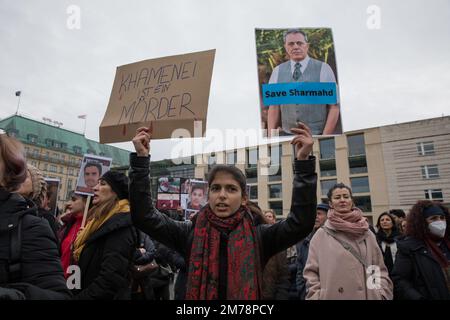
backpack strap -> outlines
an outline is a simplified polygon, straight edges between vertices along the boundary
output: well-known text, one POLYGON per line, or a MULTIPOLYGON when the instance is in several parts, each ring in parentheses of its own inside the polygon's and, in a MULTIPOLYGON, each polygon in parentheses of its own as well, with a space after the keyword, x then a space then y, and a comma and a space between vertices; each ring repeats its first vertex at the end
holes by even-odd
POLYGON ((350 253, 366 268, 367 268, 367 264, 366 263, 362 258, 358 252, 348 243, 336 237, 336 236, 334 233, 334 231, 325 226, 320 227, 329 235, 334 238, 337 242, 341 244, 344 248, 346 250, 350 253))

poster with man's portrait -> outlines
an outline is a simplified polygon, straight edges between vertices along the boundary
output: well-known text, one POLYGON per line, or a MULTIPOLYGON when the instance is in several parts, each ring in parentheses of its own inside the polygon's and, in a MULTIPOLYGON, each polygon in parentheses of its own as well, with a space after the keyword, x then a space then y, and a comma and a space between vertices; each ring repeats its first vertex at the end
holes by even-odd
POLYGON ((306 124, 311 130, 312 134, 317 136, 342 134, 342 125, 335 51, 331 28, 287 28, 283 29, 255 29, 256 42, 258 75, 260 98, 261 126, 266 136, 284 135, 293 135, 291 128, 296 128, 299 122, 306 124))
POLYGON ((82 160, 76 187, 75 192, 79 194, 92 195, 94 194, 93 189, 98 182, 99 178, 105 173, 109 171, 112 163, 112 159, 110 158, 92 155, 90 154, 85 154, 82 160))
POLYGON ((60 180, 58 179, 44 177, 46 178, 44 178, 47 184, 47 202, 46 209, 50 211, 55 217, 57 213, 57 203, 58 195, 60 184, 60 180))
POLYGON ((181 194, 181 207, 186 210, 200 210, 207 202, 208 183, 206 181, 190 179, 191 180, 186 180, 182 189, 186 192, 181 194))

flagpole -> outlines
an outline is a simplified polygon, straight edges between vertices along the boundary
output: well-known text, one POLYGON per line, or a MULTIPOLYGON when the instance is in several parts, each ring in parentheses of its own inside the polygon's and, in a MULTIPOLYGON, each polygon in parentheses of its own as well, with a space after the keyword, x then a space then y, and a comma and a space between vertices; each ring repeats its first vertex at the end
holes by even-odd
POLYGON ((83 135, 85 136, 86 127, 87 117, 87 115, 84 119, 84 124, 83 135))
POLYGON ((16 111, 15 115, 19 115, 18 114, 20 103, 21 94, 19 94, 19 97, 16 111))

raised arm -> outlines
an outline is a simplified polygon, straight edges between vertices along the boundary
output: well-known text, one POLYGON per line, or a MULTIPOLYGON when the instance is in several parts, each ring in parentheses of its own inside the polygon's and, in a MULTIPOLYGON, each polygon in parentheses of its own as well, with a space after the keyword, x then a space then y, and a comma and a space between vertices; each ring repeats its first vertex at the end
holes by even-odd
POLYGON ((317 186, 317 176, 315 172, 315 158, 309 155, 312 152, 313 140, 310 129, 305 125, 300 123, 298 128, 292 128, 291 131, 296 134, 291 142, 296 148, 296 159, 294 162, 294 178, 290 213, 286 219, 268 227, 262 228, 261 233, 263 244, 263 258, 268 259, 273 255, 295 244, 308 235, 312 230, 315 222, 317 198, 316 192, 317 186))
POLYGON ((130 169, 129 173, 130 183, 129 189, 131 213, 133 222, 135 226, 147 234, 153 239, 162 243, 171 248, 175 249, 184 255, 186 246, 188 233, 191 226, 191 222, 175 221, 158 211, 153 204, 150 189, 150 174, 149 170, 150 158, 149 154, 151 134, 150 129, 146 128, 139 128, 136 135, 133 139, 133 144, 137 153, 130 154, 130 169))

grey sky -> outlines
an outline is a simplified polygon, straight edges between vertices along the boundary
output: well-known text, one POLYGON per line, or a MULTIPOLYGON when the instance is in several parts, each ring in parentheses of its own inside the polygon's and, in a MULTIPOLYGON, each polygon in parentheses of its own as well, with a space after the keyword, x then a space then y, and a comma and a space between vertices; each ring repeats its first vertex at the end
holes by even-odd
MULTIPOLYGON (((261 1, 168 0, 162 1, 62 1, 0 1, 0 118, 14 114, 17 106, 15 91, 22 90, 20 113, 38 119, 46 117, 63 122, 65 128, 82 132, 84 122, 76 117, 81 114, 88 114, 86 136, 98 141, 98 129, 107 106, 117 66, 141 60, 216 48, 216 55, 208 111, 208 129, 259 128, 259 106, 254 28, 314 27, 332 27, 335 42, 344 131, 440 116, 449 113, 450 89, 450 4, 449 0, 409 1, 301 1, 297 0, 261 1), (69 30, 66 23, 69 16, 66 12, 69 5, 77 5, 81 10, 81 30, 69 30), (369 15, 366 11, 369 5, 377 5, 381 10, 381 29, 369 30, 366 24, 369 15)), ((170 157, 170 143, 155 141, 152 145, 153 160, 170 157)), ((117 145, 131 150, 131 143, 117 145)))

